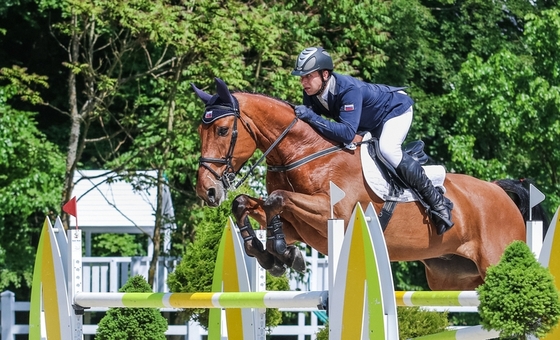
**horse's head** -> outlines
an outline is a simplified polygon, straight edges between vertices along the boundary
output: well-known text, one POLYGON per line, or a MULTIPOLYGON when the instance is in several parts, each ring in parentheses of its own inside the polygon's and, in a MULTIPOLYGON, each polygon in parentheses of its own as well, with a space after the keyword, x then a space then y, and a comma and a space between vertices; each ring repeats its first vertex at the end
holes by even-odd
POLYGON ((205 104, 205 112, 198 130, 201 140, 201 155, 199 162, 196 190, 198 196, 204 200, 209 206, 219 206, 226 198, 226 194, 240 168, 249 159, 256 149, 256 143, 248 125, 243 120, 240 114, 238 101, 231 93, 224 82, 220 78, 215 78, 217 94, 211 95, 199 89, 195 85, 191 84, 196 94, 205 104))

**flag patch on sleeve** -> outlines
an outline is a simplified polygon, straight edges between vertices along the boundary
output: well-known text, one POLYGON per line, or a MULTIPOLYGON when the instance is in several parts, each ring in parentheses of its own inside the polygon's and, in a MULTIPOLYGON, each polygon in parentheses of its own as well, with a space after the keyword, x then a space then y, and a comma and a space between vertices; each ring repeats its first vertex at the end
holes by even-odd
POLYGON ((343 106, 343 110, 346 111, 353 111, 354 109, 354 104, 347 104, 343 106))

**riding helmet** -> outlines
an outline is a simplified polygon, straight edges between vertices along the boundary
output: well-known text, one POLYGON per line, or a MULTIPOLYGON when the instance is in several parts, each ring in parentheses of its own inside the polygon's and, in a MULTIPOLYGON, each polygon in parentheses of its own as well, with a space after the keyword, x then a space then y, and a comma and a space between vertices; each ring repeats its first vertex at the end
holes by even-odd
POLYGON ((302 51, 299 55, 296 61, 295 67, 291 74, 297 76, 304 76, 312 72, 319 70, 327 70, 332 71, 334 67, 332 59, 330 55, 326 50, 321 47, 309 47, 302 51))

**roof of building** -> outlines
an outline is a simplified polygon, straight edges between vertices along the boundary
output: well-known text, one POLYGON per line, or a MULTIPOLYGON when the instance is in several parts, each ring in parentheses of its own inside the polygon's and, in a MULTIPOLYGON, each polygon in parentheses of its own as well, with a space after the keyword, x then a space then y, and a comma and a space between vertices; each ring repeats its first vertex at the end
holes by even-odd
MULTIPOLYGON (((134 173, 134 179, 130 180, 130 173, 126 178, 116 173, 105 170, 78 170, 74 175, 75 184, 73 194, 77 199, 78 227, 82 229, 96 233, 147 233, 152 236, 155 223, 155 216, 157 197, 157 171, 138 171, 134 173)), ((170 193, 168 187, 164 186, 163 206, 164 215, 172 219, 174 215, 170 193)))

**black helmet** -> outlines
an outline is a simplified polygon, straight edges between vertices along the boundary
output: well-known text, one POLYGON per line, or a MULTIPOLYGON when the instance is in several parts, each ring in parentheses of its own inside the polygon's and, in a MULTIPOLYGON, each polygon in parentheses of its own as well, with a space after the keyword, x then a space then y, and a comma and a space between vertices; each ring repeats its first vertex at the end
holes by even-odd
POLYGON ((319 70, 327 70, 332 71, 334 67, 333 66, 333 62, 331 57, 327 51, 321 47, 309 47, 302 51, 299 55, 296 61, 295 67, 291 74, 297 76, 304 76, 312 72, 319 70))

